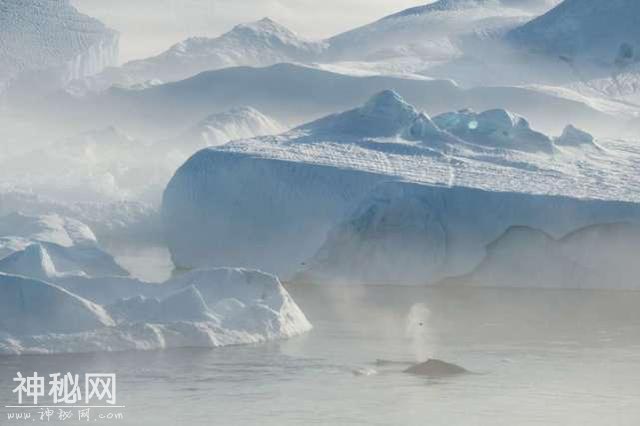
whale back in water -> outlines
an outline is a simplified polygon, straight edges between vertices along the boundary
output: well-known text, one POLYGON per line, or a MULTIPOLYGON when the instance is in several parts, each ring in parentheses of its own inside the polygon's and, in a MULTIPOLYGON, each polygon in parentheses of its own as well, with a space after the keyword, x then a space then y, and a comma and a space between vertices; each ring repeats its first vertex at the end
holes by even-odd
POLYGON ((434 377, 442 377, 458 375, 469 373, 469 371, 460 366, 435 359, 429 359, 428 361, 414 365, 403 371, 406 373, 434 377))

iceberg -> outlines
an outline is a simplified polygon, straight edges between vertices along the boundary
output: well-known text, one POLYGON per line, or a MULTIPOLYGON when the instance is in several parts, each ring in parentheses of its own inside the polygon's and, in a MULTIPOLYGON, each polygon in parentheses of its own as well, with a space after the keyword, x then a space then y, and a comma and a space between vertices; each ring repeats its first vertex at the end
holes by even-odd
POLYGON ((57 353, 162 349, 174 347, 211 347, 262 342, 292 337, 310 330, 311 324, 275 276, 251 270, 223 268, 193 271, 159 284, 148 284, 143 288, 137 288, 138 295, 118 299, 109 303, 99 304, 77 295, 59 286, 35 279, 0 273, 0 354, 57 353))
POLYGON ((426 283, 471 271, 484 257, 485 246, 515 224, 535 227, 558 237, 591 224, 639 221, 639 187, 633 183, 640 155, 630 142, 598 140, 607 149, 595 150, 555 143, 556 138, 533 130, 527 120, 503 109, 476 114, 466 111, 431 117, 392 92, 380 92, 362 106, 308 123, 281 135, 237 141, 199 151, 180 167, 166 188, 163 199, 162 214, 169 248, 176 266, 186 268, 239 264, 279 274, 287 280, 302 271, 321 281, 333 274, 357 281, 406 281, 426 283), (616 169, 616 173, 603 175, 600 171, 616 169), (408 241, 406 251, 400 242, 408 241))
POLYGON ((171 82, 185 79, 206 71, 238 66, 266 66, 284 62, 313 62, 325 48, 323 43, 306 40, 268 17, 255 22, 237 25, 230 31, 216 38, 200 37, 193 37, 176 44, 164 52, 156 56, 140 60, 135 60, 116 68, 112 67, 99 74, 72 83, 69 90, 75 93, 83 93, 87 90, 100 91, 114 85, 136 88, 156 84, 160 82, 171 82))
POLYGON ((100 22, 77 11, 68 0, 53 1, 43 0, 1 0, 0 5, 0 91, 10 89, 14 94, 50 91, 63 87, 70 81, 100 72, 106 67, 117 65, 119 46, 119 35, 100 22))

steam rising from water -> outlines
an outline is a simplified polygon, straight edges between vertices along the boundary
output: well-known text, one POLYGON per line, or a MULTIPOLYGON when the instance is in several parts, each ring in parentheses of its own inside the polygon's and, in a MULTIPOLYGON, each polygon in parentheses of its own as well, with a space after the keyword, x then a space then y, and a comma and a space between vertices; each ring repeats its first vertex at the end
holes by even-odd
POLYGON ((411 346, 416 362, 424 362, 433 357, 434 353, 434 340, 429 325, 430 311, 424 303, 417 303, 412 306, 406 319, 406 335, 411 341, 411 346))

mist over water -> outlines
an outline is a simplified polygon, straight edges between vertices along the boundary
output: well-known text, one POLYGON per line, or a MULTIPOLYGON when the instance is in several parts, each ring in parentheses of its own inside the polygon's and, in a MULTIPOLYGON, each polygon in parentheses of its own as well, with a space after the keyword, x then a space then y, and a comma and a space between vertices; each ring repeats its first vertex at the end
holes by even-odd
POLYGON ((436 352, 434 337, 430 328, 430 311, 426 304, 422 303, 417 303, 412 306, 407 317, 406 334, 411 340, 411 346, 417 363, 426 361, 434 356, 436 352))

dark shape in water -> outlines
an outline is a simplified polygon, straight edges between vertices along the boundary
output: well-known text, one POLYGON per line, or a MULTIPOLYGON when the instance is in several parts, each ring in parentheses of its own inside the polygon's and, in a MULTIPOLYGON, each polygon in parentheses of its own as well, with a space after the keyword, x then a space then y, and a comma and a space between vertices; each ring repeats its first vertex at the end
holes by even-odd
POLYGON ((435 359, 429 359, 428 361, 414 365, 403 371, 406 373, 434 377, 442 377, 458 375, 469 373, 469 371, 460 366, 435 359))

